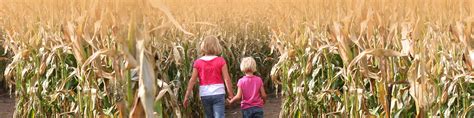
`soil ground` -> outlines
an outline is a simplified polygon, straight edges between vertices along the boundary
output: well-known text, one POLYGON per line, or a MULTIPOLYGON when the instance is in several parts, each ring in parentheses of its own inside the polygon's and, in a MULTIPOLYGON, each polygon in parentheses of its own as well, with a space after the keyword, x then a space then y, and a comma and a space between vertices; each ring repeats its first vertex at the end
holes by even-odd
MULTIPOLYGON (((0 87, 0 118, 12 118, 15 108, 15 102, 14 98, 9 96, 8 90, 3 87, 0 87)), ((264 111, 264 117, 269 118, 278 118, 281 108, 281 98, 273 95, 271 95, 266 102, 263 109, 264 111)), ((229 118, 241 118, 242 116, 240 106, 240 104, 236 103, 226 108, 226 117, 229 118)))
POLYGON ((15 102, 14 98, 9 96, 8 90, 1 86, 0 87, 0 118, 12 118, 15 108, 15 102))

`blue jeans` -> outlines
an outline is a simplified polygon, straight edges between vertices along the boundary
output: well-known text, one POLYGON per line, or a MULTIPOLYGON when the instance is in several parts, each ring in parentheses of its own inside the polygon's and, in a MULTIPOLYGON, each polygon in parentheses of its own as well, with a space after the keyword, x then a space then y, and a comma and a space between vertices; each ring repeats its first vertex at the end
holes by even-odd
POLYGON ((264 113, 262 108, 258 107, 249 107, 251 108, 243 109, 242 112, 243 118, 263 118, 264 113))
POLYGON ((220 95, 202 96, 201 97, 201 101, 202 101, 205 113, 205 117, 208 118, 225 118, 225 113, 224 115, 225 109, 225 94, 220 94, 220 95))

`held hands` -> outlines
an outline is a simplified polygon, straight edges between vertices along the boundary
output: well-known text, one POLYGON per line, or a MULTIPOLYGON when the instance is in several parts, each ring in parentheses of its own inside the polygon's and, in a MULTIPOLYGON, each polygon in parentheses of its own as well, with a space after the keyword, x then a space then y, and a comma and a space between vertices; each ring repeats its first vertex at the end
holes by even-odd
POLYGON ((234 97, 234 95, 232 94, 228 94, 227 99, 226 97, 226 101, 230 104, 232 104, 231 101, 234 97))
POLYGON ((229 94, 227 99, 230 100, 234 98, 234 95, 233 94, 229 94))
POLYGON ((228 94, 227 99, 226 99, 228 103, 229 101, 229 104, 232 104, 231 100, 235 97, 233 93, 229 93, 231 94, 228 94))
POLYGON ((229 92, 227 94, 228 99, 233 99, 235 95, 233 94, 235 93, 229 92))
POLYGON ((230 104, 232 104, 233 100, 232 102, 230 98, 227 98, 226 101, 230 104))
POLYGON ((234 104, 232 102, 234 101, 230 100, 232 99, 226 98, 226 103, 225 101, 226 105, 225 103, 226 107, 226 108, 230 108, 234 107, 234 104))

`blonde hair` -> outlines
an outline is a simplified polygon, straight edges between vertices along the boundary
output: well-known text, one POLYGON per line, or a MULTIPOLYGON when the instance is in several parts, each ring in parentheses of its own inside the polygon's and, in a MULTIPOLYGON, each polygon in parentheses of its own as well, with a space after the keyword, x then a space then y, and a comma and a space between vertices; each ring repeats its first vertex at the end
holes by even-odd
POLYGON ((206 36, 203 40, 200 45, 200 50, 202 54, 207 55, 219 55, 222 51, 222 49, 218 39, 214 36, 206 36))
POLYGON ((257 71, 256 68, 256 60, 255 62, 254 58, 250 57, 246 57, 242 59, 241 63, 240 68, 242 72, 252 72, 252 73, 257 71))

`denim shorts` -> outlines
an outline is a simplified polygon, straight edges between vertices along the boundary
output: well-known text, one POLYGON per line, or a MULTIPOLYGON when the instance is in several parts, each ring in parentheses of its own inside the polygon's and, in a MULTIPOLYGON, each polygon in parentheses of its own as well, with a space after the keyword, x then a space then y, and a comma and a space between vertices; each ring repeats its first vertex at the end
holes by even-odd
POLYGON ((201 95, 201 100, 203 104, 205 115, 206 118, 225 118, 225 94, 220 94, 220 95, 202 96, 201 95))
POLYGON ((251 108, 243 109, 242 112, 243 118, 263 118, 264 113, 262 108, 260 107, 249 107, 251 108))

